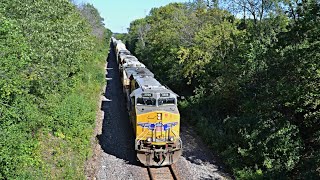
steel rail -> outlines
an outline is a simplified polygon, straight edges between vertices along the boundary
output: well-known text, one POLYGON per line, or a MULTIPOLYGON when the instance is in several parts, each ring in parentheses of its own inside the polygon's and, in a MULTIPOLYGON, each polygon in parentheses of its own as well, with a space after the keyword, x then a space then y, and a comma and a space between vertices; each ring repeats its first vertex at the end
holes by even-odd
POLYGON ((175 165, 170 165, 169 168, 173 179, 175 180, 179 180, 179 178, 177 176, 173 167, 175 165))
POLYGON ((151 167, 147 167, 147 169, 149 177, 150 180, 157 180, 157 174, 153 174, 157 172, 153 172, 160 169, 167 169, 168 171, 167 170, 168 174, 167 175, 171 177, 170 179, 176 180, 180 180, 175 172, 175 168, 174 165, 170 165, 170 166, 161 167, 152 169, 151 167), (170 171, 170 176, 169 174, 170 171))

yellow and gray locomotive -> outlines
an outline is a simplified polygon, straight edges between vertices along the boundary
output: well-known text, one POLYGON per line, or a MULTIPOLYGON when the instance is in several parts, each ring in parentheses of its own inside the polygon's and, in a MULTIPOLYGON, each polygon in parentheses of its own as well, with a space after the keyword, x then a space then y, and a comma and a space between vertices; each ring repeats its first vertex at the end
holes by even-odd
POLYGON ((168 88, 162 85, 154 78, 154 74, 133 56, 129 52, 121 41, 112 38, 113 43, 119 65, 120 72, 123 85, 123 89, 126 96, 127 107, 130 117, 130 121, 133 126, 135 137, 135 148, 138 160, 143 164, 147 166, 163 166, 172 164, 177 162, 182 152, 182 142, 180 138, 180 115, 177 106, 177 97, 179 96, 168 88))

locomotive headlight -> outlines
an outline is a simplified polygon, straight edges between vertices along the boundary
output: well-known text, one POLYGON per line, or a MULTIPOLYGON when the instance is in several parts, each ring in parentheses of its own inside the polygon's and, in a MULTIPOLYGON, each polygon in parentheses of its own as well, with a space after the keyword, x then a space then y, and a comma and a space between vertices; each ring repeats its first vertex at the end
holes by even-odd
POLYGON ((148 137, 147 140, 147 142, 151 142, 152 139, 150 138, 152 137, 148 137))
POLYGON ((169 137, 169 140, 173 142, 174 141, 174 137, 169 137))
POLYGON ((162 120, 162 114, 160 113, 157 114, 157 119, 160 120, 162 120))

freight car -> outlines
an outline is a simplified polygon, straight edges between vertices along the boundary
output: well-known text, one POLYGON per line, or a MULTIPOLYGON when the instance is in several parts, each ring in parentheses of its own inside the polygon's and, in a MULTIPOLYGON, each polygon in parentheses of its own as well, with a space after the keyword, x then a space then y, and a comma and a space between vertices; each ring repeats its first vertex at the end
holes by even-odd
POLYGON ((127 50, 125 45, 124 42, 123 44, 121 40, 116 40, 116 39, 112 37, 112 40, 111 38, 114 48, 115 46, 115 50, 117 62, 118 64, 121 58, 124 58, 124 56, 131 55, 130 51, 127 50))
POLYGON ((119 40, 113 38, 111 39, 116 54, 122 81, 124 93, 126 97, 127 108, 132 126, 135 134, 135 148, 138 160, 143 164, 147 166, 161 166, 170 165, 177 162, 182 153, 182 142, 180 138, 180 115, 177 106, 177 101, 178 95, 168 88, 164 86, 156 80, 153 73, 142 63, 128 51, 123 43, 119 40))

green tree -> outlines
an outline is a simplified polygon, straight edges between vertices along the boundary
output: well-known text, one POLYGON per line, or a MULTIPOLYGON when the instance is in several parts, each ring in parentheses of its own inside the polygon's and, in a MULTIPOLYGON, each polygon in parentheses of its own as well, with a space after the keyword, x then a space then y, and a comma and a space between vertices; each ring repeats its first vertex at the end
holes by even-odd
POLYGON ((235 11, 229 12, 216 7, 224 7, 225 4, 214 5, 209 1, 196 1, 192 3, 178 4, 170 4, 164 7, 153 9, 147 17, 132 22, 129 31, 127 42, 131 50, 155 73, 157 78, 169 85, 177 92, 190 95, 181 105, 180 109, 183 119, 189 119, 192 124, 210 145, 225 158, 226 163, 238 178, 243 179, 306 177, 316 179, 320 174, 316 171, 319 167, 319 116, 319 51, 318 45, 319 35, 319 2, 314 0, 301 1, 237 1, 229 0, 226 4, 232 3, 237 6, 235 11), (242 18, 238 18, 238 12, 242 12, 242 18))
POLYGON ((45 0, 28 0, 24 1, 14 0, 5 0, 0 2, 0 97, 0 179, 56 179, 83 178, 83 167, 90 150, 89 140, 91 135, 95 118, 96 104, 99 92, 103 82, 104 72, 103 67, 108 43, 106 39, 111 36, 111 32, 105 33, 101 40, 91 35, 92 30, 90 25, 73 4, 66 0, 49 1, 45 0))
POLYGON ((99 39, 105 41, 105 39, 107 31, 105 27, 104 26, 105 24, 103 23, 104 19, 100 16, 100 14, 96 8, 91 4, 83 4, 79 6, 79 10, 83 17, 85 17, 87 21, 90 25, 92 30, 92 34, 98 38, 99 39))

